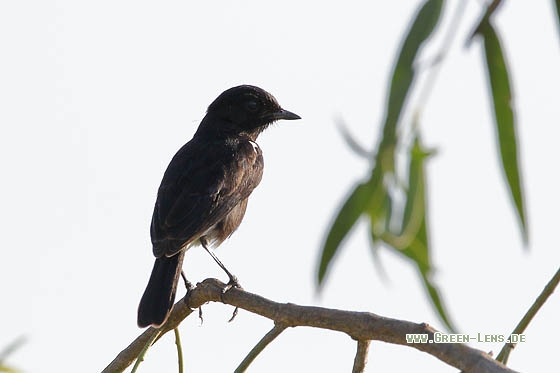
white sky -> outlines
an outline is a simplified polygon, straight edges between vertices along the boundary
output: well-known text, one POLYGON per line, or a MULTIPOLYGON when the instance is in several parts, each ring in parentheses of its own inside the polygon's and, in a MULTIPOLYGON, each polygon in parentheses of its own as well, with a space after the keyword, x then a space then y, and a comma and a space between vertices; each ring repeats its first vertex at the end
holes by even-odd
MULTIPOLYGON (((365 177, 370 166, 347 148, 332 120, 341 115, 362 144, 370 148, 377 143, 389 76, 397 48, 417 2, 279 2, 95 1, 7 1, 0 3, 0 165, 3 176, 0 191, 3 249, 0 264, 0 349, 22 334, 29 339, 7 362, 27 372, 99 372, 142 331, 136 327, 136 309, 153 264, 148 230, 156 191, 165 168, 177 148, 190 139, 210 102, 223 90, 242 83, 255 84, 273 93, 284 107, 301 115, 303 121, 278 123, 258 139, 267 162, 263 182, 253 194, 245 220, 237 233, 218 250, 218 254, 247 290, 274 300, 369 312, 443 327, 431 308, 412 267, 384 249, 380 254, 389 279, 385 281, 371 261, 365 224, 358 225, 336 261, 321 298, 315 295, 314 278, 320 247, 330 220, 351 186, 365 177)), ((509 333, 559 266, 558 221, 560 178, 557 170, 560 71, 559 33, 550 2, 507 1, 495 17, 510 62, 518 111, 520 148, 530 231, 529 251, 522 248, 518 227, 500 171, 479 40, 466 50, 463 42, 481 12, 481 1, 467 6, 456 42, 443 68, 420 122, 426 144, 439 150, 428 166, 430 222, 437 279, 455 324, 464 333, 509 333)), ((232 308, 213 303, 204 307, 205 323, 192 316, 181 325, 187 371, 232 371, 256 342, 273 326, 270 321, 242 311, 233 323, 227 324, 232 308)), ((250 371, 350 371, 356 346, 346 335, 298 327, 284 332, 255 362, 250 371)), ((509 366, 525 372, 557 363, 559 296, 555 293, 526 332, 528 342, 516 347, 509 366)), ((413 349, 373 342, 369 359, 369 371, 457 371, 434 358, 413 349)), ((176 353, 172 334, 150 349, 141 372, 176 371, 176 353)), ((186 256, 184 268, 191 281, 225 276, 202 249, 193 249, 186 256)), ((429 62, 441 41, 441 28, 434 48, 424 50, 422 61, 429 62)), ((473 344, 477 348, 498 353, 500 344, 473 344)), ((447 22, 458 1, 451 1, 446 13, 447 22)))

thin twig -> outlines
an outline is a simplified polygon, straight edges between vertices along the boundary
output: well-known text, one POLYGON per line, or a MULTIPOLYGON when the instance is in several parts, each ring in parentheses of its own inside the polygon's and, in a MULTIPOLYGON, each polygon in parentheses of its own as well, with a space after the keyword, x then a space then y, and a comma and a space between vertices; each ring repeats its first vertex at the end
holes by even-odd
POLYGON ((485 11, 477 25, 472 32, 468 38, 465 44, 466 47, 469 47, 474 37, 479 33, 480 33, 483 28, 487 23, 492 15, 502 3, 502 0, 493 0, 487 7, 485 11))
POLYGON ((276 324, 253 348, 243 360, 235 370, 234 373, 240 373, 245 372, 248 367, 254 360, 264 349, 271 342, 286 329, 286 325, 276 324))
MULTIPOLYGON (((548 298, 554 291, 560 281, 560 267, 558 270, 534 302, 533 304, 512 332, 511 334, 522 334, 536 314, 546 301, 548 298)), ((505 344, 495 360, 507 364, 510 352, 514 349, 517 343, 510 343, 505 344)))
POLYGON ((168 331, 173 329, 179 325, 181 321, 194 311, 181 301, 181 307, 178 302, 174 307, 172 312, 167 322, 159 329, 153 327, 149 327, 139 336, 124 350, 119 353, 115 358, 101 373, 115 373, 123 371, 135 361, 141 352, 142 349, 151 341, 153 342, 147 345, 150 346, 168 331))
POLYGON ((183 358, 182 347, 179 330, 180 329, 176 328, 174 330, 175 338, 175 342, 177 347, 178 361, 178 367, 179 373, 183 373, 184 371, 184 362, 183 358))
POLYGON ((363 373, 367 364, 369 348, 371 341, 369 340, 357 340, 357 350, 354 362, 352 373, 363 373))
POLYGON ((160 333, 158 332, 154 333, 144 345, 144 346, 138 355, 136 359, 136 361, 131 372, 132 373, 136 373, 137 370, 140 364, 144 359, 144 357, 146 353, 149 348, 153 343, 160 333))

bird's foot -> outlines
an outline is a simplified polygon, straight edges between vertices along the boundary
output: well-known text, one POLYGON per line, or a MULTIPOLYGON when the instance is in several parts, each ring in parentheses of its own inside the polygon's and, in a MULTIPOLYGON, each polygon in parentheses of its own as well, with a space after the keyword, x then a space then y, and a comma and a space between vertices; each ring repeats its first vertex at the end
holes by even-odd
POLYGON ((222 289, 220 297, 222 303, 225 303, 223 296, 225 294, 232 288, 243 289, 238 280, 236 276, 230 273, 228 273, 229 277, 229 281, 223 289, 222 289))
POLYGON ((183 271, 181 271, 181 275, 184 282, 184 284, 187 290, 187 293, 184 298, 184 303, 190 308, 188 309, 194 310, 190 307, 189 302, 191 291, 196 287, 189 281, 188 281, 183 271))
POLYGON ((229 318, 228 322, 232 322, 236 317, 238 313, 239 307, 235 307, 235 308, 230 319, 229 318))
MULTIPOLYGON (((187 289, 187 293, 184 298, 184 302, 191 311, 195 310, 190 306, 189 302, 191 294, 192 294, 192 290, 194 290, 195 286, 187 280, 183 273, 182 272, 183 281, 184 279, 185 286, 187 289)), ((198 315, 202 326, 204 320, 203 315, 202 306, 198 306, 198 315)))
POLYGON ((232 288, 243 289, 239 282, 239 281, 235 275, 231 274, 229 274, 229 281, 226 285, 222 291, 222 294, 224 294, 232 288))
POLYGON ((199 316, 198 314, 200 321, 200 325, 202 325, 204 320, 203 317, 202 306, 200 306, 199 309, 199 316))
MULTIPOLYGON (((230 273, 228 273, 229 277, 229 281, 223 289, 222 291, 221 298, 222 303, 225 303, 223 297, 223 295, 227 292, 232 288, 243 289, 238 280, 236 276, 230 273)), ((231 317, 228 321, 228 322, 232 322, 234 320, 238 313, 239 308, 237 307, 236 306, 231 317)))
POLYGON ((183 271, 181 271, 181 276, 184 282, 185 288, 186 286, 187 292, 188 292, 194 289, 194 285, 189 281, 188 280, 185 275, 183 271))

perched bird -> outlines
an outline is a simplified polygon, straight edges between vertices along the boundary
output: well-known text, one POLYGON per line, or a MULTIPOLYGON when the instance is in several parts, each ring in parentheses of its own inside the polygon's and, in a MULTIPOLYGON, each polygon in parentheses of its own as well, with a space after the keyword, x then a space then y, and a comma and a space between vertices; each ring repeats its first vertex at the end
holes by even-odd
POLYGON ((292 120, 301 119, 298 115, 283 109, 272 95, 260 88, 248 85, 243 85, 226 90, 212 102, 192 139, 177 152, 168 166, 158 191, 150 229, 154 255, 156 260, 146 289, 141 299, 138 311, 138 326, 143 327, 151 325, 157 327, 165 322, 172 308, 185 252, 194 245, 202 245, 226 272, 232 285, 237 285, 237 280, 221 263, 208 248, 218 246, 236 230, 244 216, 249 196, 261 180, 263 172, 263 159, 261 150, 255 141, 260 133, 275 121, 282 119, 292 120))

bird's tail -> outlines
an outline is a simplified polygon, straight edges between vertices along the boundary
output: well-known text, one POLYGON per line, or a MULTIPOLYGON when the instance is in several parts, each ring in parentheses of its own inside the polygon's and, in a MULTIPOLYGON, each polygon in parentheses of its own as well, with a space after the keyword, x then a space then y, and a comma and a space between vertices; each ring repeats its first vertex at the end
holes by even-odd
POLYGON ((181 273, 184 252, 180 252, 172 257, 165 257, 157 258, 154 265, 148 284, 139 304, 137 322, 139 327, 153 326, 157 327, 163 324, 166 320, 173 306, 178 280, 181 273))

